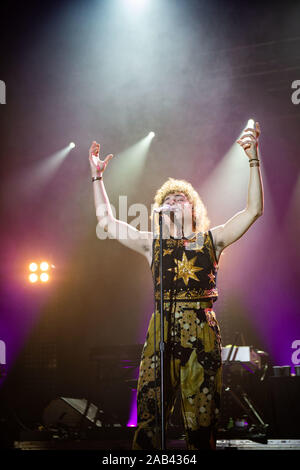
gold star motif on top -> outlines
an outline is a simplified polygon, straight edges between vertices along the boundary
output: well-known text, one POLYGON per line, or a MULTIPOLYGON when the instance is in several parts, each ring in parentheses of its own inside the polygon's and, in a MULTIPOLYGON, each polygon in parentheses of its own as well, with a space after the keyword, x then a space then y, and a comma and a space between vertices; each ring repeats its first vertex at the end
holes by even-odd
POLYGON ((163 249, 163 256, 168 255, 172 253, 173 249, 163 249))
POLYGON ((170 271, 174 271, 175 273, 175 280, 182 278, 186 286, 187 284, 188 286, 189 278, 199 281, 199 280, 195 273, 198 271, 203 270, 203 268, 195 266, 194 265, 195 261, 198 257, 196 256, 190 260, 187 259, 185 252, 183 252, 182 260, 174 259, 174 261, 177 266, 177 270, 175 267, 167 269, 170 271), (178 268, 178 273, 177 271, 178 268))

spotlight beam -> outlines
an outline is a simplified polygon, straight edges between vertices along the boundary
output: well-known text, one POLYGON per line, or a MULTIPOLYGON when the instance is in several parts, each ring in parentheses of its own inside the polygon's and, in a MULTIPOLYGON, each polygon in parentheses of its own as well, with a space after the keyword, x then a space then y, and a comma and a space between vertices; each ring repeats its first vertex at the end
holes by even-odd
POLYGON ((126 177, 127 194, 132 182, 132 184, 138 179, 143 171, 150 147, 151 144, 155 135, 156 134, 152 131, 138 142, 127 149, 119 153, 117 156, 118 161, 116 165, 112 168, 115 173, 113 177, 114 181, 124 181, 124 177, 126 177), (129 181, 131 182, 129 185, 129 181))

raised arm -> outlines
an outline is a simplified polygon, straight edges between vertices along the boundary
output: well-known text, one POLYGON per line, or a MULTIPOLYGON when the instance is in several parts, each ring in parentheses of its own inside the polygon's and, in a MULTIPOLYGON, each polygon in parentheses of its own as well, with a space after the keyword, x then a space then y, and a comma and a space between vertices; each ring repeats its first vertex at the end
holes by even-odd
POLYGON ((246 128, 241 138, 237 142, 244 150, 246 155, 249 159, 250 169, 247 204, 245 209, 237 213, 224 224, 213 228, 211 230, 217 252, 220 254, 223 249, 237 240, 246 232, 259 216, 263 215, 263 187, 259 163, 260 159, 260 153, 258 147, 258 140, 260 133, 260 128, 259 123, 255 123, 255 129, 250 128, 246 128))
POLYGON ((100 144, 94 141, 89 150, 89 160, 91 168, 93 189, 94 193, 94 199, 96 214, 98 220, 97 233, 98 237, 103 238, 99 235, 106 232, 108 238, 116 238, 124 245, 146 256, 146 257, 150 263, 150 260, 152 248, 152 232, 140 231, 128 224, 115 218, 108 196, 106 192, 103 180, 103 176, 108 163, 113 156, 112 154, 108 155, 104 160, 100 160, 100 144))

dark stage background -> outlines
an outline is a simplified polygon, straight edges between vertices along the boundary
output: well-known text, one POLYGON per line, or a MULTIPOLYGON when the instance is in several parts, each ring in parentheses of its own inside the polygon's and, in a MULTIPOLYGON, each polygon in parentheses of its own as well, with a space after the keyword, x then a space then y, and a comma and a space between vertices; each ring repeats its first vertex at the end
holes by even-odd
POLYGON ((218 278, 219 298, 215 305, 224 345, 232 343, 237 331, 243 334, 245 343, 268 353, 270 365, 298 365, 300 361, 299 278, 299 204, 300 186, 299 143, 300 105, 291 84, 300 79, 300 2, 255 2, 163 0, 149 1, 137 12, 120 0, 74 1, 2 2, 0 42, 1 53, 0 78, 5 84, 5 102, 1 106, 1 170, 2 176, 0 336, 6 347, 5 377, 1 376, 2 416, 14 416, 15 423, 32 428, 41 421, 41 412, 49 402, 59 396, 86 397, 91 393, 95 401, 103 393, 100 401, 116 408, 125 420, 129 420, 134 401, 131 379, 137 376, 137 364, 122 365, 104 391, 90 356, 94 348, 142 344, 153 308, 152 276, 145 259, 114 240, 99 240, 96 235, 96 221, 87 150, 94 139, 101 143, 103 155, 115 154, 105 173, 105 186, 111 202, 117 208, 119 195, 127 195, 129 204, 142 203, 150 209, 156 189, 170 176, 189 180, 198 191, 207 207, 212 227, 223 223, 245 207, 249 173, 247 159, 234 143, 250 116, 260 122, 262 130, 260 143, 265 201, 264 213, 240 240, 225 250, 221 258, 218 278), (36 259, 49 259, 56 267, 48 284, 37 286, 27 282, 27 264, 36 259), (156 133, 143 164, 137 168, 133 159, 125 160, 124 151, 137 152, 133 146, 151 131, 156 133), (65 158, 57 161, 56 154, 73 140, 77 145, 65 158))

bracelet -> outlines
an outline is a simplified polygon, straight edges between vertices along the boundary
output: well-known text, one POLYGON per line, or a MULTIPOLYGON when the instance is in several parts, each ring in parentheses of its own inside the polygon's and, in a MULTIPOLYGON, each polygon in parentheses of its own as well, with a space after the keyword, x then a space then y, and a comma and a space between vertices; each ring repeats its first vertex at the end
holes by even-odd
POLYGON ((102 180, 104 178, 101 176, 95 176, 97 177, 92 177, 92 182, 99 180, 102 180))
POLYGON ((260 167, 259 160, 258 162, 250 163, 250 167, 260 167))
POLYGON ((259 161, 259 159, 257 158, 252 158, 254 159, 250 159, 249 162, 254 161, 259 161))

